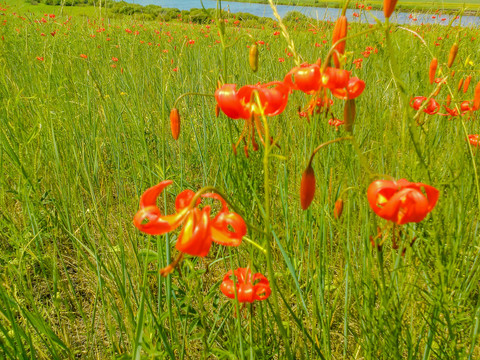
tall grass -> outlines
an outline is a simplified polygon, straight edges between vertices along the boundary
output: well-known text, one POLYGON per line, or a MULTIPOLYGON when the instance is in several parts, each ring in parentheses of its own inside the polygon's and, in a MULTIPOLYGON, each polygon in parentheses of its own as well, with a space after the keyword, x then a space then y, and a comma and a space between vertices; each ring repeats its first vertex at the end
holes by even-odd
MULTIPOLYGON (((223 64, 216 25, 146 22, 130 18, 118 19, 57 16, 42 23, 43 14, 14 14, 15 9, 6 7, 0 20, 0 142, 0 357, 30 359, 103 358, 287 358, 286 338, 293 358, 439 359, 478 359, 480 248, 477 148, 469 148, 465 135, 479 132, 478 113, 452 120, 436 115, 422 118, 423 125, 415 126, 413 109, 404 110, 398 83, 393 81, 390 58, 394 57, 408 96, 431 94, 434 87, 428 83, 428 67, 433 53, 444 64, 453 41, 461 39, 455 78, 448 83, 458 100, 473 99, 473 85, 466 94, 455 91, 460 76, 473 75, 472 84, 479 82, 478 28, 412 27, 427 43, 400 28, 391 34, 392 52, 387 51, 385 33, 380 30, 347 42, 348 69, 368 84, 358 101, 354 135, 368 168, 360 164, 358 151, 348 142, 336 143, 318 152, 313 164, 317 179, 317 194, 308 212, 299 207, 299 179, 315 146, 345 134, 327 125, 328 118, 314 116, 309 123, 297 115, 298 106, 305 107, 309 98, 294 92, 284 113, 268 120, 270 133, 279 140, 280 148, 273 147, 268 167, 270 183, 270 240, 281 320, 286 336, 282 338, 272 300, 254 303, 236 314, 235 305, 218 291, 222 277, 231 268, 251 266, 257 272, 267 273, 266 253, 245 241, 237 250, 214 246, 205 262, 188 256, 177 272, 164 279, 157 273, 175 255, 174 244, 179 232, 154 237, 142 234, 131 224, 143 190, 167 178, 174 181, 163 196, 161 210, 171 214, 176 194, 187 188, 195 190, 210 184, 222 189, 247 222, 264 229, 264 148, 235 156, 231 148, 244 124, 223 115, 216 119, 214 99, 188 95, 178 105, 183 122, 179 141, 172 140, 167 116, 176 98, 184 92, 214 93, 223 64), (401 226, 400 250, 394 250, 389 235, 380 253, 369 242, 387 222, 377 217, 367 204, 366 189, 372 179, 368 172, 430 184, 442 192, 437 207, 420 223, 401 226), (346 203, 341 219, 333 219, 333 204, 341 193, 346 203), (368 45, 377 50, 364 58, 362 53, 368 45), (355 58, 363 58, 361 70, 351 63, 355 58), (407 110, 406 124, 401 120, 407 110)), ((241 85, 282 79, 295 63, 282 36, 272 34, 279 28, 247 28, 229 23, 226 29, 228 74, 225 82, 241 85), (248 68, 248 34, 260 41, 260 70, 255 74, 248 68)), ((311 63, 326 56, 330 44, 332 24, 312 21, 307 27, 291 24, 287 28, 302 59, 311 63)), ((264 247, 263 233, 249 228, 248 237, 264 247)), ((331 110, 336 117, 343 117, 343 103, 337 100, 331 110)), ((364 25, 351 24, 350 34, 364 30, 364 25)), ((446 86, 437 98, 444 100, 447 94, 446 86)))

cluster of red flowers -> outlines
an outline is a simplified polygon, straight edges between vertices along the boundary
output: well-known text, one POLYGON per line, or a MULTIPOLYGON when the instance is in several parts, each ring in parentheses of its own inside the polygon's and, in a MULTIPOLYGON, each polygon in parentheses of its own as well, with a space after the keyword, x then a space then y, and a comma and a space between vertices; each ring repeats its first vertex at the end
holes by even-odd
MULTIPOLYGON (((213 242, 226 246, 239 246, 247 232, 246 224, 242 217, 236 213, 230 211, 225 200, 220 195, 213 193, 195 193, 191 190, 185 190, 178 194, 175 201, 176 213, 169 215, 162 215, 157 205, 157 199, 165 188, 173 182, 170 180, 166 180, 146 190, 140 198, 140 208, 133 218, 134 224, 141 232, 153 235, 160 235, 170 232, 183 225, 175 246, 180 253, 176 260, 166 267, 160 270, 161 276, 166 276, 173 271, 185 254, 201 257, 205 257, 208 253, 213 242), (203 197, 220 201, 221 208, 215 216, 211 217, 212 206, 207 205, 200 208, 203 197)), ((267 299, 271 292, 268 280, 262 275, 257 273, 252 276, 250 269, 240 268, 234 272, 230 271, 225 276, 221 287, 222 293, 231 298, 235 298, 234 283, 231 278, 233 274, 236 278, 236 286, 237 298, 240 303, 267 299)))
POLYGON ((328 98, 327 89, 336 97, 343 100, 355 99, 364 91, 365 82, 356 77, 351 77, 349 71, 331 67, 321 67, 320 61, 314 64, 305 63, 290 70, 282 81, 275 81, 264 84, 246 85, 237 90, 237 84, 225 84, 219 87, 215 93, 218 108, 226 115, 233 119, 243 119, 247 121, 239 141, 234 146, 234 151, 244 137, 252 133, 252 141, 254 150, 258 149, 254 136, 255 127, 262 143, 264 142, 262 128, 258 120, 258 115, 274 116, 283 112, 287 105, 289 94, 296 89, 312 96, 306 112, 302 112, 305 116, 312 115, 314 110, 330 106, 333 102, 328 98), (255 98, 254 93, 258 94, 258 99, 255 98))

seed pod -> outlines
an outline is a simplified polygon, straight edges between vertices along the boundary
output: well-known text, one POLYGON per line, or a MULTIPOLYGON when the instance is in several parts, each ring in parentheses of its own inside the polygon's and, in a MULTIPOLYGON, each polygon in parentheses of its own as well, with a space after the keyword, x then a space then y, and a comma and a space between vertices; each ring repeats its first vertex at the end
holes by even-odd
POLYGON ((384 9, 384 14, 385 18, 389 18, 392 14, 395 8, 397 1, 398 0, 384 0, 384 6, 383 11, 384 9))
POLYGON ((468 76, 467 76, 464 82, 463 87, 463 93, 466 93, 468 90, 471 80, 472 76, 470 75, 468 76))
POLYGON ((173 108, 170 113, 170 122, 172 134, 173 138, 176 140, 178 139, 180 132, 180 117, 179 112, 177 108, 173 108))
MULTIPOLYGON (((332 45, 341 39, 347 37, 347 30, 348 24, 346 16, 342 14, 337 20, 333 31, 332 40, 332 45)), ((333 58, 336 68, 340 68, 340 63, 337 52, 340 54, 344 54, 345 51, 346 41, 342 41, 334 47, 336 51, 333 54, 333 58)))
POLYGON ((339 219, 343 211, 343 199, 340 198, 335 202, 333 214, 335 219, 339 219))
POLYGON ((259 55, 258 48, 257 44, 254 44, 250 46, 249 55, 249 65, 253 72, 256 72, 258 69, 258 59, 259 55))
POLYGON ((300 200, 302 209, 305 210, 309 207, 314 197, 315 191, 315 185, 316 183, 314 171, 310 163, 309 164, 306 169, 302 175, 300 191, 300 200))
POLYGON ((464 80, 462 77, 459 81, 459 82, 457 86, 457 91, 459 92, 461 89, 463 85, 464 80))
POLYGON ((473 109, 475 111, 480 109, 480 81, 479 81, 476 86, 474 92, 473 109))
POLYGON ((345 104, 344 111, 344 126, 346 131, 351 132, 353 131, 353 125, 355 118, 356 114, 356 110, 355 99, 348 99, 345 104))
POLYGON ((450 68, 452 66, 458 52, 458 47, 459 49, 458 43, 455 42, 452 46, 449 53, 447 65, 450 68))
POLYGON ((438 64, 438 62, 437 58, 433 58, 430 64, 429 71, 429 81, 432 85, 435 79, 436 72, 438 64))

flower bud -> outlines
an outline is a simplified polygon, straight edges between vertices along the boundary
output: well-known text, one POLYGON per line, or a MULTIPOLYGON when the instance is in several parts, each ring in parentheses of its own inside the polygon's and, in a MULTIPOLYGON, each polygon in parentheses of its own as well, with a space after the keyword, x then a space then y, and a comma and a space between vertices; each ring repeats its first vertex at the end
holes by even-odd
POLYGON ((254 44, 250 46, 249 55, 249 65, 253 72, 256 72, 258 69, 258 59, 259 55, 258 48, 257 44, 254 44))
POLYGON ((464 82, 463 87, 463 93, 466 93, 468 90, 471 80, 472 76, 470 75, 468 76, 467 76, 464 82))
POLYGON ((335 219, 339 219, 343 211, 343 199, 340 198, 335 202, 333 214, 335 219))
POLYGON ((480 109, 480 81, 479 81, 476 86, 474 91, 474 95, 473 110, 475 110, 475 111, 480 109))
POLYGON ((450 68, 452 66, 458 52, 458 47, 459 49, 458 43, 455 42, 452 46, 449 53, 447 65, 450 68))
POLYGON ((463 85, 464 80, 465 79, 461 78, 458 83, 457 88, 458 93, 461 89, 463 85))
POLYGON ((451 102, 451 96, 452 95, 448 94, 446 100, 446 105, 447 107, 450 106, 451 102))
MULTIPOLYGON (((332 40, 332 44, 334 44, 341 39, 347 37, 347 30, 348 24, 346 16, 342 14, 337 20, 333 31, 332 40)), ((340 62, 337 54, 344 54, 345 50, 346 43, 347 42, 343 41, 335 46, 335 51, 333 54, 333 58, 336 68, 340 68, 340 62)))
POLYGON ((437 71, 438 62, 437 58, 433 58, 430 64, 429 71, 429 78, 430 84, 434 84, 433 83, 435 79, 436 69, 437 71))
POLYGON ((179 112, 177 108, 173 108, 170 113, 170 124, 173 138, 176 140, 178 139, 180 132, 180 117, 179 112))
POLYGON ((305 210, 309 207, 314 197, 315 191, 315 185, 316 183, 314 171, 310 163, 302 175, 300 190, 300 200, 302 209, 305 210))
POLYGON ((385 18, 389 18, 392 14, 395 8, 397 1, 398 0, 384 0, 384 8, 383 6, 384 14, 385 18))
POLYGON ((344 126, 346 131, 351 132, 353 131, 353 124, 355 119, 356 113, 356 109, 355 100, 353 99, 348 99, 345 104, 344 111, 344 126))

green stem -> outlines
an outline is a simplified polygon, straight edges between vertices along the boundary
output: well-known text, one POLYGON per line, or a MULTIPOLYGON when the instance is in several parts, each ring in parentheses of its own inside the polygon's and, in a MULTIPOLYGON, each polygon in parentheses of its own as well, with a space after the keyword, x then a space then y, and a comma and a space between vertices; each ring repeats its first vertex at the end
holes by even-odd
POLYGON ((263 160, 265 197, 264 200, 264 210, 265 232, 264 237, 266 245, 267 255, 267 264, 268 272, 272 289, 272 294, 274 309, 274 315, 281 334, 283 338, 287 356, 287 358, 291 358, 290 342, 283 324, 281 314, 279 309, 278 294, 279 290, 276 282, 272 259, 273 257, 271 244, 272 240, 270 220, 270 190, 269 167, 269 157, 271 149, 271 144, 270 140, 269 127, 264 113, 264 109, 257 91, 254 91, 254 96, 263 121, 265 136, 265 147, 263 160))
POLYGON ((212 94, 209 94, 193 92, 188 92, 181 95, 175 100, 174 104, 174 108, 176 108, 179 101, 185 97, 187 96, 194 95, 209 97, 213 97, 216 95, 212 94))

